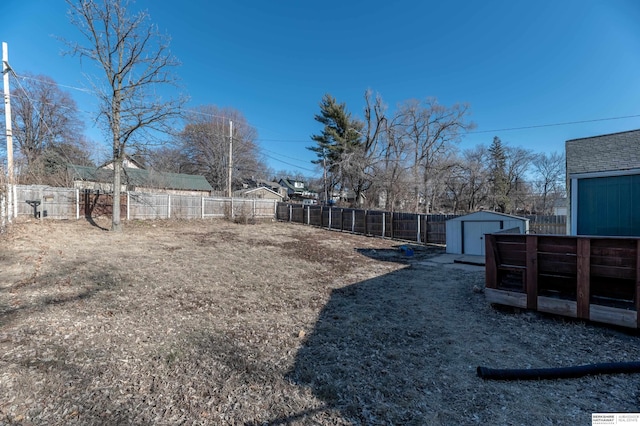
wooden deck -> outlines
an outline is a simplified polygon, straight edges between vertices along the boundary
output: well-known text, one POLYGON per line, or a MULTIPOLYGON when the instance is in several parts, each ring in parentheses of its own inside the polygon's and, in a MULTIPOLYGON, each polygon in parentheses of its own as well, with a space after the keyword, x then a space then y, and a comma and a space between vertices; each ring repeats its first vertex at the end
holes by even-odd
POLYGON ((490 234, 486 236, 486 297, 489 302, 626 327, 637 328, 640 323, 640 238, 624 237, 586 237, 547 235, 490 234))

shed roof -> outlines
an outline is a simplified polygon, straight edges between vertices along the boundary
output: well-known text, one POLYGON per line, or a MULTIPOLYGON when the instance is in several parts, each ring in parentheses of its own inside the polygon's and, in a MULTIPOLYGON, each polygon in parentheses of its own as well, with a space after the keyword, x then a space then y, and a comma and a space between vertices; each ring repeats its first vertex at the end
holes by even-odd
MULTIPOLYGON (((158 172, 151 170, 128 168, 123 168, 122 179, 123 184, 134 185, 139 187, 158 188, 177 190, 208 191, 214 190, 203 176, 174 173, 158 172)), ((68 168, 72 174, 72 178, 82 180, 98 182, 109 182, 113 175, 113 170, 101 169, 93 167, 71 165, 68 168)))
POLYGON ((475 220, 479 221, 496 220, 519 220, 528 222, 529 219, 513 215, 502 213, 490 211, 479 211, 447 220, 449 221, 466 221, 475 220))

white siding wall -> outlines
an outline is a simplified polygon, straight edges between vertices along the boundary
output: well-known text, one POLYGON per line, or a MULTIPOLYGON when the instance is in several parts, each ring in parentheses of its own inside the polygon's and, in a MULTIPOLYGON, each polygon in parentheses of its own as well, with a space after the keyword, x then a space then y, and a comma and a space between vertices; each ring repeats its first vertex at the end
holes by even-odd
POLYGON ((494 223, 499 222, 503 223, 502 229, 519 228, 521 233, 528 233, 529 227, 529 223, 527 219, 517 217, 513 216, 484 211, 482 211, 448 220, 446 223, 446 252, 454 254, 463 254, 463 236, 462 231, 463 227, 462 222, 489 222, 494 223))

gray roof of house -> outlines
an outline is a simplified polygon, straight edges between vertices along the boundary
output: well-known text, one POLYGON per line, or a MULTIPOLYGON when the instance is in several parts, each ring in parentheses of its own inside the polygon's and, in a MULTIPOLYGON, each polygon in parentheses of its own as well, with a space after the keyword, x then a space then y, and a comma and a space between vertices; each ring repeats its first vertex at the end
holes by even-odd
POLYGON ((622 132, 577 139, 567 140, 565 145, 566 151, 567 171, 569 175, 574 174, 626 170, 640 168, 640 130, 622 132))
POLYGON ((309 189, 304 182, 293 180, 295 179, 283 178, 282 178, 280 182, 282 182, 284 187, 290 189, 296 193, 300 193, 309 191, 309 189), (303 184, 303 188, 296 188, 294 184, 295 182, 299 182, 303 184))
MULTIPOLYGON (((139 187, 170 189, 175 190, 212 191, 213 189, 206 179, 203 176, 174 173, 158 172, 151 170, 128 168, 124 168, 122 175, 122 183, 139 187)), ((111 182, 114 171, 107 169, 100 169, 93 167, 70 165, 68 168, 72 174, 72 178, 82 180, 97 182, 111 182)))

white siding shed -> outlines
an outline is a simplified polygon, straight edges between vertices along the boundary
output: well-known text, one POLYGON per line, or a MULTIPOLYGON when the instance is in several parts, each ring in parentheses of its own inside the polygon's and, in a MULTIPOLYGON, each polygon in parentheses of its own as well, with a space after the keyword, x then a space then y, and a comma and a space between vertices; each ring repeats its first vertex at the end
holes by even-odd
POLYGON ((487 211, 480 211, 448 220, 446 223, 446 253, 485 256, 485 247, 484 234, 500 232, 521 233, 527 233, 529 228, 529 221, 528 219, 506 214, 487 211))

